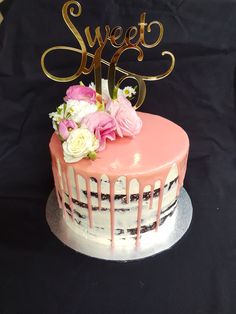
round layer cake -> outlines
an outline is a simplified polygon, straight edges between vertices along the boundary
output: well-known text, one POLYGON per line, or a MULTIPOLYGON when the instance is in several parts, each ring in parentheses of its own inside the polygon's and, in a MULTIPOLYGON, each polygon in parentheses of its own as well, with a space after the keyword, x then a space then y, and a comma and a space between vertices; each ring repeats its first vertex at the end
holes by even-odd
POLYGON ((96 160, 83 159, 75 163, 68 163, 64 162, 62 146, 57 134, 53 134, 50 143, 50 148, 52 159, 52 167, 59 206, 63 211, 63 216, 69 228, 73 229, 78 235, 114 248, 117 246, 128 247, 138 246, 142 243, 150 244, 154 238, 173 231, 174 226, 175 212, 181 187, 185 176, 189 145, 188 136, 182 128, 170 121, 160 116, 138 112, 144 126, 139 134, 133 138, 119 138, 113 142, 107 142, 106 149, 99 153, 96 160))

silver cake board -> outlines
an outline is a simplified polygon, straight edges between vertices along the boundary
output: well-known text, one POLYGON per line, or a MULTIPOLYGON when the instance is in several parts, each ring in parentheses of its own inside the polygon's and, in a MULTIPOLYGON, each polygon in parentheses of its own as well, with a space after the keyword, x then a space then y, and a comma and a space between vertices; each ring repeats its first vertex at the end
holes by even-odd
MULTIPOLYGON (((53 234, 62 242, 67 246, 80 253, 93 257, 106 260, 123 261, 142 259, 154 255, 170 248, 181 239, 188 229, 191 223, 193 210, 191 200, 188 194, 184 188, 182 188, 179 198, 177 208, 172 216, 176 215, 175 220, 175 224, 171 232, 167 233, 164 233, 161 237, 158 230, 155 238, 150 246, 141 246, 138 248, 127 249, 117 246, 114 248, 98 243, 84 237, 80 236, 68 226, 63 218, 62 210, 59 208, 56 196, 55 188, 51 193, 48 199, 46 207, 46 218, 49 226, 53 234)), ((165 228, 165 223, 164 225, 159 228, 165 228)))

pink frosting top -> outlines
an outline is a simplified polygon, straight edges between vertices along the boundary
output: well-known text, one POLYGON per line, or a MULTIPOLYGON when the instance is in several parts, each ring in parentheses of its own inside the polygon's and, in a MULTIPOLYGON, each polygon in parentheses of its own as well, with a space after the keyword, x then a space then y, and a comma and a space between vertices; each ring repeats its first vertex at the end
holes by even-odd
MULTIPOLYGON (((170 167, 175 162, 181 161, 185 157, 188 152, 189 144, 188 136, 183 129, 174 123, 160 116, 140 112, 138 113, 143 122, 143 127, 140 133, 134 138, 118 138, 115 142, 107 141, 106 149, 103 151, 98 153, 96 161, 92 161, 88 159, 83 159, 76 163, 68 164, 79 170, 80 169, 88 175, 94 176, 104 174, 116 177, 114 176, 124 175, 138 177, 139 175, 146 174, 160 171, 164 168, 170 167)), ((62 147, 57 135, 54 133, 51 140, 50 145, 51 150, 63 164, 64 163, 62 147)))

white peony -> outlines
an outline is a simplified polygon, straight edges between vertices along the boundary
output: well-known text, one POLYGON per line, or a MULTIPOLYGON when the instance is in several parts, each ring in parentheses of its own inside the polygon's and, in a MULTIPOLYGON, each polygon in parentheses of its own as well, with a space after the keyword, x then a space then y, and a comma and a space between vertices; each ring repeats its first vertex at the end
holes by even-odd
POLYGON ((62 144, 64 154, 64 158, 67 163, 71 163, 76 162, 87 156, 90 152, 93 152, 97 150, 99 146, 99 142, 96 138, 93 133, 92 133, 86 128, 79 128, 71 131, 69 136, 67 140, 62 144))
POLYGON ((85 101, 82 101, 74 100, 71 99, 67 101, 66 106, 65 114, 65 118, 70 119, 76 122, 76 123, 80 123, 80 122, 84 117, 90 113, 97 111, 97 105, 95 104, 91 104, 85 101))

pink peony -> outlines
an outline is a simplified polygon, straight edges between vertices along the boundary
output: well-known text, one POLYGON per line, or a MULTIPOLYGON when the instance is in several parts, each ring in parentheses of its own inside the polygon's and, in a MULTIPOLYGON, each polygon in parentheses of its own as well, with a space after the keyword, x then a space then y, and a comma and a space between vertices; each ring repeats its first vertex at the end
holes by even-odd
POLYGON ((82 100, 87 102, 91 104, 95 104, 96 102, 96 92, 92 88, 84 86, 78 85, 73 85, 68 88, 66 92, 66 96, 64 98, 65 102, 66 101, 70 99, 81 101, 82 100))
POLYGON ((98 112, 91 113, 84 117, 81 123, 83 125, 87 127, 90 131, 94 133, 96 137, 99 141, 99 149, 97 150, 101 151, 105 149, 106 143, 106 139, 113 140, 115 140, 116 136, 115 129, 116 131, 116 123, 113 117, 111 117, 108 113, 101 111, 96 111, 98 112))
POLYGON ((127 136, 133 136, 139 133, 142 127, 142 121, 132 106, 130 102, 127 98, 123 96, 119 96, 116 100, 112 100, 107 104, 106 108, 114 118, 116 122, 117 133, 120 137, 127 136))
POLYGON ((72 120, 62 120, 59 124, 58 131, 60 136, 63 140, 67 140, 68 136, 69 138, 70 132, 70 131, 77 128, 78 127, 76 123, 72 120))

